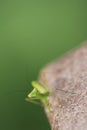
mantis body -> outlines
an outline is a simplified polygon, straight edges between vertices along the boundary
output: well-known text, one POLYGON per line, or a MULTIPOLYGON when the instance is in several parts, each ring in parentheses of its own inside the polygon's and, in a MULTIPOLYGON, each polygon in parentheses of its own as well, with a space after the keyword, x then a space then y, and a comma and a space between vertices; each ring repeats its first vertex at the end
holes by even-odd
POLYGON ((49 94, 50 94, 48 90, 42 85, 37 81, 32 81, 33 90, 28 94, 27 101, 32 102, 38 104, 38 100, 41 100, 50 111, 50 107, 48 99, 49 94))

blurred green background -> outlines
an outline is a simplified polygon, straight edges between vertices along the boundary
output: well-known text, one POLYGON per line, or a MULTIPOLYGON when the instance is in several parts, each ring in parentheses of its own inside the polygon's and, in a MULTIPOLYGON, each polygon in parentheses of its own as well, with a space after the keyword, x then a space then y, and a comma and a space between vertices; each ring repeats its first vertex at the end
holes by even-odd
POLYGON ((36 130, 34 129, 41 130, 50 130, 50 127, 46 118, 43 108, 37 106, 29 103, 24 100, 28 93, 32 88, 30 82, 37 79, 40 69, 46 64, 63 54, 77 45, 87 39, 87 0, 66 0, 46 1, 48 0, 42 1, 37 1, 27 0, 23 1, 19 0, 13 1, 4 0, 0 0, 0 130, 36 130))

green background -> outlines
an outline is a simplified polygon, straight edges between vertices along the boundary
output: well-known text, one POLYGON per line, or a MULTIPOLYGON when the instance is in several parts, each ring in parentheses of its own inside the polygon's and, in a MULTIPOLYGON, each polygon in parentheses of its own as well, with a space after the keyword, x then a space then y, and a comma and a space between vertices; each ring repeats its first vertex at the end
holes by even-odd
POLYGON ((23 1, 19 0, 13 1, 4 0, 0 0, 0 130, 36 130, 34 129, 41 130, 51 130, 47 120, 42 108, 30 103, 26 102, 24 99, 29 92, 32 88, 30 82, 37 79, 40 69, 46 64, 63 54, 77 45, 87 39, 87 0, 59 0, 49 1, 45 0, 41 1, 25 0, 23 1))

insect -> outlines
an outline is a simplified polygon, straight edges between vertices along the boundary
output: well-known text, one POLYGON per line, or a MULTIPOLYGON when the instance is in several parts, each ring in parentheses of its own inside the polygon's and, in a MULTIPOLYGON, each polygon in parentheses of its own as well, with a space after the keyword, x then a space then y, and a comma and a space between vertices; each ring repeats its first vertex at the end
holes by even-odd
POLYGON ((26 100, 33 103, 38 104, 39 103, 38 100, 41 100, 48 109, 49 111, 50 109, 50 105, 48 99, 49 94, 50 96, 50 92, 41 84, 37 81, 32 81, 33 90, 29 93, 26 100))

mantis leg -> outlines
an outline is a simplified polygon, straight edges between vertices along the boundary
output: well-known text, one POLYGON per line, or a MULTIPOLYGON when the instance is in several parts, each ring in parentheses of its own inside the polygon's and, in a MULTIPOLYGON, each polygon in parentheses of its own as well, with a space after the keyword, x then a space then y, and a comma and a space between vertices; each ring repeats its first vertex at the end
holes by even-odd
POLYGON ((34 99, 31 100, 30 98, 26 98, 25 100, 31 103, 33 103, 37 105, 40 105, 41 107, 41 103, 39 101, 35 101, 34 99))
POLYGON ((45 105, 49 110, 50 112, 50 106, 49 102, 47 98, 46 97, 43 101, 45 105))

